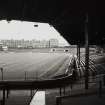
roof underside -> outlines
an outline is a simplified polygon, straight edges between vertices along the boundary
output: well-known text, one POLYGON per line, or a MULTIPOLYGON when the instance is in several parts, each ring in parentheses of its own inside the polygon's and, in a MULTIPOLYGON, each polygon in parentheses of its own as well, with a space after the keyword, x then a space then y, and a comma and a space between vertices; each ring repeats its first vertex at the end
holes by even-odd
POLYGON ((85 42, 85 34, 84 29, 85 31, 85 24, 86 16, 88 13, 88 25, 89 43, 92 44, 103 45, 105 42, 105 36, 104 38, 105 31, 105 15, 104 9, 105 11, 104 3, 94 2, 94 0, 90 2, 88 2, 89 0, 85 1, 87 0, 79 1, 81 0, 74 1, 76 0, 2 0, 2 2, 0 2, 0 17, 2 21, 2 19, 13 20, 20 20, 38 22, 43 22, 48 23, 54 26, 61 34, 70 44, 79 44, 77 43, 84 44, 85 42))

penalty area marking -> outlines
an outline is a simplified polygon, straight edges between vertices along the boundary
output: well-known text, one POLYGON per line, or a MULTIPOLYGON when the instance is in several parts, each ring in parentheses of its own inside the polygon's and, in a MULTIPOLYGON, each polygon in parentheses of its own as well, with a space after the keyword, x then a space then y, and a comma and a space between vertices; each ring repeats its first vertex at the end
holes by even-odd
POLYGON ((35 95, 34 95, 32 100, 31 101, 30 105, 45 105, 45 91, 38 91, 38 93, 37 91, 35 95))

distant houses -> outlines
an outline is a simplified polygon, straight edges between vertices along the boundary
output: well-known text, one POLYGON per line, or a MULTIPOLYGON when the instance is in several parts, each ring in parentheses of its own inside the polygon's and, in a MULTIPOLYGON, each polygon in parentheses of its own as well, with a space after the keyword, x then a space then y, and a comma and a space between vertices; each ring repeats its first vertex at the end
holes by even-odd
POLYGON ((2 50, 2 45, 4 44, 0 43, 0 50, 2 50))
POLYGON ((5 49, 12 48, 49 48, 58 47, 59 45, 59 41, 57 39, 43 40, 39 41, 41 40, 23 40, 25 39, 20 40, 16 40, 10 39, 12 40, 1 40, 0 43, 1 48, 0 46, 1 51, 3 49, 7 50, 5 49))
POLYGON ((0 43, 0 51, 7 51, 8 50, 8 46, 4 46, 3 43, 0 43))

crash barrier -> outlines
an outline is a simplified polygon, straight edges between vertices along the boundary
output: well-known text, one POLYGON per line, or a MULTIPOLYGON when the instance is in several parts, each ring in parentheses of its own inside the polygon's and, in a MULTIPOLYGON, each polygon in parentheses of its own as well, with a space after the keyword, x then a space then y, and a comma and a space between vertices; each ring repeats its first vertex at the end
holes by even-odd
POLYGON ((74 74, 73 73, 74 69, 72 69, 72 65, 71 63, 71 68, 69 65, 70 68, 67 70, 69 71, 66 76, 65 76, 58 78, 45 79, 41 80, 32 80, 34 79, 30 80, 16 80, 18 81, 10 80, 12 81, 8 80, 4 80, 0 81, 0 90, 4 90, 2 89, 9 90, 16 90, 16 89, 20 90, 24 89, 22 90, 27 89, 45 89, 56 88, 64 86, 69 84, 73 82, 74 82, 74 78, 73 80, 74 74))
POLYGON ((19 80, 15 81, 11 80, 13 81, 8 80, 4 80, 0 81, 0 90, 4 91, 3 92, 3 99, 1 101, 2 105, 5 105, 5 97, 6 99, 5 94, 6 90, 7 92, 7 93, 11 90, 27 90, 42 89, 49 89, 58 88, 62 89, 61 88, 69 85, 75 83, 74 72, 72 71, 76 70, 71 68, 73 68, 75 64, 74 63, 75 61, 74 60, 76 59, 72 58, 69 65, 68 71, 67 71, 66 75, 62 76, 63 77, 49 79, 45 80, 47 79, 41 80, 19 80))

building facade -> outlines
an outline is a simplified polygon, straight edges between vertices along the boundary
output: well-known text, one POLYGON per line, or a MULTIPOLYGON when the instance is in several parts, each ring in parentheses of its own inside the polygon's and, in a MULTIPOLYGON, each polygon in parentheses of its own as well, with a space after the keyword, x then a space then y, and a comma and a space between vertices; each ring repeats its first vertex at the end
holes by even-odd
POLYGON ((57 39, 50 39, 49 42, 49 46, 52 47, 58 47, 59 45, 59 43, 57 39))
POLYGON ((59 46, 59 43, 57 39, 43 40, 39 41, 41 40, 23 40, 25 39, 20 40, 16 40, 10 39, 12 40, 1 40, 0 43, 4 44, 2 45, 4 46, 8 46, 8 48, 44 48, 57 47, 59 46))

